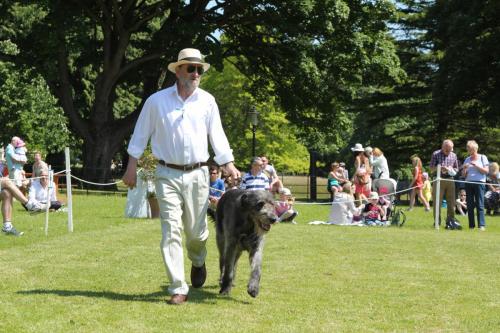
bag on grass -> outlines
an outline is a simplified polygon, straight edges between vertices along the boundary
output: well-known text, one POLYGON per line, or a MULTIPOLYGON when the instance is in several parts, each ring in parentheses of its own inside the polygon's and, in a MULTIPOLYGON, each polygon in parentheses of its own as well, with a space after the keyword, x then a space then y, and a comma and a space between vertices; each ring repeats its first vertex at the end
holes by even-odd
POLYGON ((391 226, 397 226, 402 227, 406 221, 406 216, 402 210, 400 209, 395 209, 391 217, 391 226))

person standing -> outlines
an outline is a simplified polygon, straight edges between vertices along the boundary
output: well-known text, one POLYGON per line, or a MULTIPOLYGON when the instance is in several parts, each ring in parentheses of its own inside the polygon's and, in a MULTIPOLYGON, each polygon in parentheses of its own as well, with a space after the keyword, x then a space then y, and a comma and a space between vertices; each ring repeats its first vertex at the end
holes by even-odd
POLYGON ((5 152, 5 156, 9 172, 9 178, 14 181, 15 185, 19 188, 23 185, 24 172, 23 168, 27 161, 27 158, 25 154, 17 154, 16 149, 19 145, 19 147, 24 146, 24 141, 15 135, 11 140, 11 143, 7 147, 5 152))
POLYGON ((429 204, 423 194, 423 179, 422 164, 420 159, 418 156, 414 156, 411 158, 413 169, 412 173, 413 177, 410 186, 411 190, 410 197, 410 202, 408 210, 409 211, 413 210, 416 194, 422 203, 425 207, 425 212, 430 210, 429 204))
POLYGON ((159 205, 162 234, 160 245, 167 275, 170 283, 168 290, 172 297, 167 303, 177 305, 187 302, 189 288, 186 282, 184 270, 184 257, 182 245, 182 231, 184 231, 188 256, 192 263, 191 272, 191 283, 194 288, 202 287, 206 279, 205 259, 207 254, 206 245, 208 231, 206 214, 208 206, 209 180, 207 162, 209 158, 208 137, 215 154, 214 160, 225 169, 226 173, 236 179, 240 179, 240 173, 233 164, 234 158, 221 123, 219 111, 214 97, 199 87, 201 76, 211 66, 204 62, 199 50, 187 47, 179 52, 177 61, 169 64, 167 69, 176 75, 176 82, 173 86, 157 92, 147 99, 138 118, 128 149, 129 161, 122 181, 133 189, 137 179, 137 162, 151 138, 152 154, 160 161, 156 171, 156 192, 159 205))
MULTIPOLYGON (((459 168, 457 156, 453 151, 454 146, 452 141, 448 139, 443 141, 441 149, 432 153, 430 164, 430 172, 435 173, 439 164, 441 167, 441 173, 440 190, 440 197, 436 198, 436 192, 435 190, 436 186, 433 186, 433 202, 434 208, 433 210, 434 216, 436 212, 436 208, 440 210, 443 197, 445 197, 447 202, 447 214, 446 227, 449 229, 457 229, 461 227, 455 222, 455 185, 453 178, 457 173, 459 168)), ((439 215, 439 223, 441 223, 440 214, 439 215)))
POLYGON ((465 158, 463 169, 463 176, 465 176, 466 184, 465 182, 466 199, 469 227, 471 230, 475 228, 474 212, 475 208, 477 212, 478 227, 483 231, 485 230, 484 202, 484 196, 486 188, 485 184, 487 175, 489 171, 489 162, 486 156, 482 154, 478 154, 478 145, 475 140, 468 141, 466 147, 470 157, 465 158))

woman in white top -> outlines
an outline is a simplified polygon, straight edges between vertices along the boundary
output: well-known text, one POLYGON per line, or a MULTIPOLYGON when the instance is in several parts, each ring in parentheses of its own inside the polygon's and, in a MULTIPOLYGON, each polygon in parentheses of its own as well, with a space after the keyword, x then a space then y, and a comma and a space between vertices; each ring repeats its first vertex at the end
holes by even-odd
POLYGON ((388 163, 386 158, 383 153, 380 149, 376 147, 376 148, 373 149, 372 157, 370 162, 371 162, 373 174, 375 179, 390 179, 388 163))
POLYGON ((467 142, 466 148, 470 156, 465 159, 463 169, 463 173, 467 182, 465 184, 467 209, 469 228, 475 229, 474 210, 475 208, 477 211, 477 219, 480 230, 485 230, 484 204, 484 200, 486 176, 489 171, 489 161, 485 155, 478 154, 478 144, 473 139, 467 142))
POLYGON ((354 187, 351 182, 346 182, 342 188, 342 192, 337 192, 334 199, 332 203, 329 219, 329 224, 346 225, 352 225, 355 216, 360 216, 363 205, 357 208, 354 203, 354 195, 353 197, 354 187))
POLYGON ((32 183, 29 192, 29 201, 34 201, 43 204, 51 203, 49 209, 58 210, 62 206, 61 202, 57 200, 56 195, 56 189, 54 183, 49 184, 48 175, 48 171, 45 169, 41 171, 39 179, 35 179, 32 183))

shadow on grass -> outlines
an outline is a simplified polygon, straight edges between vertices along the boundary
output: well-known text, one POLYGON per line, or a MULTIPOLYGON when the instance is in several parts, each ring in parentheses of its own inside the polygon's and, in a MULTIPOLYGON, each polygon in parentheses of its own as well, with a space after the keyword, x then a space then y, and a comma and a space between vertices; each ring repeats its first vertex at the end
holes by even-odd
MULTIPOLYGON (((17 294, 26 295, 55 295, 63 297, 78 297, 103 298, 115 301, 151 302, 152 303, 165 303, 169 299, 167 286, 162 286, 163 291, 145 294, 126 294, 108 291, 71 290, 51 289, 38 289, 21 291, 17 291, 17 294)), ((246 304, 250 304, 247 302, 235 299, 230 296, 219 296, 218 291, 217 293, 218 286, 207 286, 201 289, 191 289, 189 293, 189 303, 210 303, 215 304, 217 300, 231 301, 246 304)))

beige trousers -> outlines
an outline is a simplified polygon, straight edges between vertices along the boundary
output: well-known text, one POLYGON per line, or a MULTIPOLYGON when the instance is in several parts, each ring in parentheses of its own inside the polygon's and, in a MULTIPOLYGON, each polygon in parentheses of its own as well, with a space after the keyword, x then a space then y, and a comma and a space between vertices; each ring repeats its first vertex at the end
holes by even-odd
MULTIPOLYGON (((455 184, 451 179, 450 181, 446 180, 440 180, 440 198, 436 200, 436 183, 434 183, 432 187, 433 209, 433 214, 435 218, 436 206, 437 204, 439 208, 439 213, 441 210, 441 203, 444 197, 447 203, 447 218, 455 218, 455 202, 456 198, 455 193, 455 184)), ((441 213, 438 220, 441 221, 441 213)))
POLYGON ((181 171, 158 165, 156 172, 156 192, 159 204, 162 235, 160 246, 167 274, 170 284, 168 290, 170 294, 180 294, 187 295, 189 290, 185 277, 184 264, 184 256, 182 242, 182 230, 184 232, 187 254, 193 265, 199 267, 203 265, 207 254, 206 247, 206 242, 209 232, 207 226, 206 212, 208 207, 209 179, 208 168, 204 167, 190 171, 181 171))

